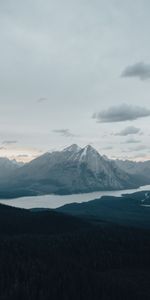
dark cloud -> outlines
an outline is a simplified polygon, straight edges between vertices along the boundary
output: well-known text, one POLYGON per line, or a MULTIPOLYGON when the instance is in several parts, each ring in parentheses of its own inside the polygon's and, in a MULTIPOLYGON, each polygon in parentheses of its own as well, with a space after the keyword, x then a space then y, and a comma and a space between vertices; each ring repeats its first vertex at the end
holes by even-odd
POLYGON ((6 140, 1 143, 4 145, 9 145, 18 143, 18 141, 14 140, 6 140))
POLYGON ((123 77, 137 77, 142 80, 145 80, 150 78, 150 64, 146 64, 143 62, 138 62, 138 63, 131 65, 126 68, 121 75, 123 77))
POLYGON ((113 106, 104 111, 98 112, 93 114, 93 118, 97 120, 97 122, 102 123, 120 122, 127 121, 131 121, 135 120, 139 118, 150 116, 150 109, 144 108, 144 107, 128 105, 129 104, 123 104, 119 106, 113 106))
POLYGON ((61 136, 70 137, 75 137, 76 135, 72 133, 71 133, 69 129, 54 129, 53 132, 56 133, 60 134, 61 136))
POLYGON ((129 135, 136 134, 140 133, 140 128, 138 128, 133 126, 129 126, 125 128, 119 132, 113 135, 120 136, 125 136, 129 135))
POLYGON ((42 97, 38 99, 37 98, 37 103, 42 103, 47 101, 48 99, 46 97, 42 97))
POLYGON ((141 142, 142 141, 135 139, 131 138, 127 140, 123 143, 133 144, 132 143, 136 144, 141 142))
POLYGON ((20 154, 16 156, 19 158, 26 158, 30 156, 27 154, 20 154))
POLYGON ((101 150, 112 150, 114 148, 111 146, 108 146, 101 148, 101 150))
POLYGON ((130 148, 129 151, 136 151, 147 150, 149 147, 145 145, 138 145, 138 146, 130 148))

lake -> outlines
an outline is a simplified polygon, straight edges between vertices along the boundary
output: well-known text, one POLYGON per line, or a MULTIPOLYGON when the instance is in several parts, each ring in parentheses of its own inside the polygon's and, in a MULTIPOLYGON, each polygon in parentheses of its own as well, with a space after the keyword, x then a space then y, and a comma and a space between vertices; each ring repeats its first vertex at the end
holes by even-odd
POLYGON ((148 186, 143 186, 136 189, 123 190, 115 191, 103 191, 88 193, 79 194, 65 195, 46 195, 38 196, 24 197, 6 200, 7 199, 0 199, 0 204, 5 204, 16 207, 28 209, 33 208, 50 208, 52 209, 57 208, 66 204, 72 203, 76 202, 77 203, 87 202, 103 196, 114 196, 118 197, 122 195, 123 194, 129 193, 130 194, 136 192, 149 190, 150 192, 150 185, 146 185, 148 186))

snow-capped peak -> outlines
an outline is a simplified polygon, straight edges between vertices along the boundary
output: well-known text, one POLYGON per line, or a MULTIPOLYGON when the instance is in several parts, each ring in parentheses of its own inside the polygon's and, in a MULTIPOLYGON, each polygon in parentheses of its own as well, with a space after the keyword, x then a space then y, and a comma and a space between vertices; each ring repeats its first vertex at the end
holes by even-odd
POLYGON ((96 173, 100 172, 99 171, 99 170, 101 163, 101 157, 99 153, 90 145, 88 145, 84 147, 78 154, 78 159, 80 163, 84 163, 83 162, 87 164, 89 168, 90 169, 96 173))
POLYGON ((83 148, 83 152, 82 155, 87 155, 88 153, 100 155, 98 151, 90 145, 88 145, 83 148))
POLYGON ((64 149, 63 151, 68 151, 76 153, 80 151, 82 149, 76 144, 72 144, 72 145, 64 149))

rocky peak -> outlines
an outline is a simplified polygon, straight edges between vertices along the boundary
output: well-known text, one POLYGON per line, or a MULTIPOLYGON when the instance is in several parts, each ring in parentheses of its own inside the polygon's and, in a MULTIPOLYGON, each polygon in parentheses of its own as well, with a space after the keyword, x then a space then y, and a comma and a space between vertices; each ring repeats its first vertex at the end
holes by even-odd
POLYGON ((81 149, 77 144, 73 144, 70 146, 65 148, 63 151, 67 151, 76 153, 80 151, 81 149))

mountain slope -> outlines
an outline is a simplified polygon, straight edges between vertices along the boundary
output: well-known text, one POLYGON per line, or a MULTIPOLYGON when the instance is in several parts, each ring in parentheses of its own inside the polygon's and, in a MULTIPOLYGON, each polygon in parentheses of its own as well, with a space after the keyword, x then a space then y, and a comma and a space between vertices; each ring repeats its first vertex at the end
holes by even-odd
POLYGON ((150 182, 150 161, 139 162, 124 160, 126 161, 120 160, 116 160, 116 165, 122 170, 123 170, 129 174, 133 175, 137 180, 138 181, 139 181, 141 185, 144 184, 149 184, 150 182))
POLYGON ((4 157, 0 157, 0 180, 4 180, 6 178, 12 174, 10 173, 12 173, 18 169, 21 165, 14 160, 9 160, 9 159, 4 157))

